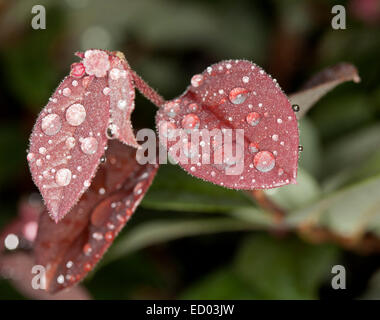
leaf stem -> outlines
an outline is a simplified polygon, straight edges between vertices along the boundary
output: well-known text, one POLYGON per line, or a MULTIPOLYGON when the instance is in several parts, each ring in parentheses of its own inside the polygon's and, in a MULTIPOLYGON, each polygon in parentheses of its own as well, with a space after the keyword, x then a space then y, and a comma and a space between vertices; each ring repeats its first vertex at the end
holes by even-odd
POLYGON ((142 94, 149 100, 158 107, 160 107, 166 102, 164 98, 156 91, 151 87, 133 70, 131 70, 132 75, 134 83, 137 88, 140 92, 142 94))
POLYGON ((286 214, 286 211, 282 208, 281 208, 269 198, 267 196, 264 192, 263 190, 252 190, 251 194, 261 208, 270 213, 273 217, 275 223, 277 224, 281 224, 286 214))

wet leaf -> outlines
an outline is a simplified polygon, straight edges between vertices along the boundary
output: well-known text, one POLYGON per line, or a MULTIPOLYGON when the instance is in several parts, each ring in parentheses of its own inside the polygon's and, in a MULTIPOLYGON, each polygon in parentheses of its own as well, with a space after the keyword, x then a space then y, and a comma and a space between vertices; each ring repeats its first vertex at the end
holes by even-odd
POLYGON ((52 294, 43 289, 34 289, 32 286, 32 281, 36 274, 37 273, 32 273, 32 268, 35 266, 34 257, 26 253, 20 252, 0 256, 0 275, 6 278, 8 278, 13 285, 21 294, 30 299, 47 300, 89 300, 91 297, 85 288, 81 286, 77 286, 55 294, 52 294))
POLYGON ((38 118, 30 138, 30 149, 27 157, 34 181, 43 196, 46 205, 53 219, 57 222, 72 208, 91 183, 103 154, 109 138, 117 138, 124 143, 137 147, 130 121, 130 115, 134 107, 134 89, 128 67, 125 61, 117 56, 101 50, 88 50, 84 53, 76 53, 83 61, 72 65, 70 75, 63 80, 38 118))
POLYGON ((300 110, 297 114, 297 118, 299 119, 304 116, 315 103, 326 94, 340 84, 347 81, 353 81, 356 83, 361 82, 356 67, 347 63, 340 63, 336 65, 325 69, 313 76, 304 86, 301 90, 289 96, 289 98, 292 104, 296 104, 300 106, 300 110))
POLYGON ((106 153, 106 162, 101 165, 92 184, 75 207, 70 212, 60 224, 55 224, 48 216, 46 212, 41 216, 35 250, 38 263, 47 267, 47 285, 49 291, 54 292, 70 286, 83 279, 101 258, 125 224, 129 219, 142 199, 151 183, 157 170, 157 165, 139 165, 136 161, 135 156, 136 150, 112 140, 106 153))
POLYGON ((228 188, 239 189, 265 189, 277 187, 296 182, 299 140, 297 122, 289 101, 276 82, 259 67, 246 60, 227 60, 209 67, 202 74, 194 75, 191 80, 191 85, 182 96, 166 103, 157 113, 156 120, 160 141, 169 151, 170 156, 185 170, 192 175, 228 188))

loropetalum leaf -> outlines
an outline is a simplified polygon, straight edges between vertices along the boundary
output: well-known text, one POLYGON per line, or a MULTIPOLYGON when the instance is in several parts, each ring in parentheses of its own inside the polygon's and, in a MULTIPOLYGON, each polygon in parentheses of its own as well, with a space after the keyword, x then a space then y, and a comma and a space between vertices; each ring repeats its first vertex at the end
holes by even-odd
POLYGON ((24 296, 28 298, 42 300, 89 300, 91 297, 87 290, 82 286, 78 286, 53 294, 41 289, 36 290, 32 286, 33 278, 37 275, 31 272, 35 264, 33 255, 23 252, 15 252, 1 257, 0 262, 0 275, 8 278, 15 288, 24 296))
POLYGON ((55 292, 63 288, 71 286, 84 278, 100 259, 111 244, 116 236, 128 220, 144 196, 156 173, 158 166, 149 164, 143 165, 138 164, 136 160, 136 149, 124 145, 117 141, 111 141, 108 149, 105 154, 106 160, 100 167, 91 185, 78 203, 60 223, 56 224, 51 220, 46 212, 41 215, 35 247, 36 262, 47 267, 46 275, 47 287, 50 292, 55 292))
POLYGON ((353 81, 356 83, 360 82, 360 78, 356 67, 351 64, 345 63, 340 63, 338 64, 327 68, 316 74, 305 84, 301 90, 289 96, 291 103, 299 105, 300 110, 297 114, 298 119, 302 118, 312 106, 326 94, 340 84, 347 81, 353 81))
POLYGON ((38 118, 30 138, 30 149, 27 157, 33 178, 41 193, 52 218, 57 222, 71 209, 90 185, 91 181, 94 176, 109 139, 116 138, 125 143, 134 147, 138 147, 131 127, 130 116, 134 108, 134 99, 135 93, 129 66, 124 58, 118 53, 113 53, 101 50, 89 50, 77 54, 83 60, 72 65, 70 75, 66 77, 58 87, 38 118))
POLYGON ((188 88, 180 97, 168 102, 159 109, 156 119, 161 144, 167 147, 170 155, 185 170, 192 175, 225 187, 236 189, 265 189, 277 187, 296 182, 299 136, 296 118, 287 97, 281 90, 277 82, 256 65, 246 60, 228 60, 208 67, 202 74, 194 75, 188 88), (213 128, 223 131, 223 143, 218 136, 212 133, 213 128), (199 140, 191 138, 191 134, 199 132, 199 140), (208 130, 210 139, 206 139, 203 128, 208 130), (209 162, 203 160, 205 155, 210 155, 209 162), (239 136, 240 133, 235 129, 243 129, 243 136, 239 136), (173 129, 182 129, 182 135, 173 129), (232 153, 228 154, 228 149, 232 149, 232 153))

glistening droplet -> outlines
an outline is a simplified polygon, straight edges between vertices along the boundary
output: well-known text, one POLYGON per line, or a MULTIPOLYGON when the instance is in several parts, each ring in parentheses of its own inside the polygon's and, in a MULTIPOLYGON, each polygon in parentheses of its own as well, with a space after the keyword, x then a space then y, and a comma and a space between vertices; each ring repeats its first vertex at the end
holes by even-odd
POLYGON ((254 165, 258 171, 263 172, 268 172, 272 170, 274 168, 275 164, 275 158, 273 154, 271 152, 267 151, 260 151, 255 155, 254 160, 254 165))
POLYGON ((60 186, 66 186, 70 183, 72 175, 70 170, 66 168, 61 168, 63 169, 59 169, 56 173, 55 178, 56 183, 60 186))
POLYGON ((66 111, 66 119, 69 124, 73 126, 77 126, 81 125, 84 121, 86 117, 86 113, 85 109, 83 105, 78 103, 70 106, 66 111))
POLYGON ((56 134, 60 131, 61 127, 61 121, 60 117, 56 114, 49 114, 42 119, 41 126, 42 131, 47 135, 51 136, 56 134))
POLYGON ((230 91, 229 96, 230 101, 234 104, 239 104, 244 103, 248 96, 248 90, 247 90, 244 88, 237 87, 239 88, 235 88, 230 91))
POLYGON ((81 149, 84 153, 89 155, 93 154, 97 151, 98 147, 98 143, 96 139, 93 137, 86 137, 88 138, 84 138, 81 142, 81 149))

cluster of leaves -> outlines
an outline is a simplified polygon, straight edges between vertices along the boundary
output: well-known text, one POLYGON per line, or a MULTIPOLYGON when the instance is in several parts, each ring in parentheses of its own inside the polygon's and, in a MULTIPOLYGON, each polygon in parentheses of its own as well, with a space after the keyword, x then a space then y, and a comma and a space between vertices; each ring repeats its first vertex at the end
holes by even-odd
MULTIPOLYGON (((377 202, 378 166, 379 128, 375 120, 378 109, 378 95, 374 86, 366 93, 349 85, 318 103, 310 118, 300 120, 300 139, 304 149, 301 159, 297 185, 266 192, 267 196, 287 211, 286 228, 299 230, 314 241, 331 240, 331 235, 339 235, 338 241, 348 247, 361 248, 370 231, 377 238, 377 202), (369 123, 373 125, 364 128, 369 123)), ((95 296, 104 297, 97 285, 109 288, 107 295, 111 297, 134 297, 132 288, 129 293, 117 291, 118 281, 112 288, 106 284, 111 278, 113 264, 106 267, 108 261, 118 261, 119 272, 112 274, 124 275, 125 283, 156 283, 152 275, 159 277, 154 265, 134 252, 149 245, 187 236, 233 231, 270 230, 279 226, 257 206, 246 193, 228 190, 191 178, 176 167, 162 166, 140 209, 144 217, 137 216, 127 230, 122 234, 98 268, 99 274, 94 281, 87 282, 95 296), (186 212, 204 212, 209 214, 196 216, 184 214, 166 219, 168 210, 186 212), (183 181, 182 189, 178 188, 177 177, 183 181), (123 266, 121 258, 130 253, 123 266)), ((109 30, 116 34, 125 28, 141 40, 137 40, 137 47, 148 46, 166 50, 174 44, 188 48, 200 48, 212 55, 212 62, 230 56, 251 56, 262 65, 266 34, 254 35, 261 30, 271 33, 270 26, 264 27, 266 19, 252 18, 245 6, 234 6, 233 10, 225 10, 226 4, 220 4, 222 14, 216 16, 202 4, 193 5, 185 4, 178 9, 164 1, 136 1, 133 11, 129 7, 123 10, 130 19, 112 19, 112 23, 104 22, 109 30), (170 23, 157 26, 154 16, 161 17, 162 21, 178 20, 187 22, 186 27, 173 30, 170 23), (224 23, 232 13, 239 16, 239 23, 232 29, 224 23), (138 26, 144 15, 144 29, 138 26), (198 23, 193 23, 194 13, 198 23), (229 37, 228 32, 233 33, 234 37, 229 37)), ((35 113, 39 109, 55 84, 57 66, 47 54, 49 45, 59 27, 51 25, 43 40, 47 44, 30 51, 27 42, 21 49, 14 47, 4 55, 4 70, 9 88, 13 88, 16 97, 35 113), (31 66, 42 57, 43 72, 25 72, 27 66, 31 66), (29 51, 30 55, 22 55, 24 51, 29 51), (25 68, 15 68, 21 63, 25 68), (40 85, 42 89, 36 90, 36 85, 40 85)), ((377 66, 375 41, 378 34, 357 28, 352 32, 329 32, 322 37, 321 60, 318 65, 332 64, 343 58, 357 63, 362 73, 367 75, 365 86, 369 84, 368 78, 376 79, 377 66), (358 44, 353 51, 352 43, 358 44)), ((184 85, 182 74, 186 68, 179 68, 180 63, 174 59, 161 56, 157 59, 149 59, 150 47, 141 60, 132 58, 142 73, 167 94, 173 94, 184 85)), ((194 285, 193 295, 183 294, 188 297, 216 297, 220 288, 225 288, 231 298, 237 297, 242 288, 231 279, 239 276, 234 264, 230 267, 223 268, 214 275, 211 271, 209 279, 203 274, 202 283, 194 285)), ((303 34, 313 29, 312 20, 294 18, 305 13, 304 5, 281 5, 278 1, 278 11, 283 13, 283 26, 292 27, 303 34), (302 21, 302 28, 297 27, 297 21, 302 21)), ((25 145, 17 126, 2 128, 3 146, 12 141, 7 148, 15 159, 21 159, 23 150, 16 147, 25 145)), ((22 167, 21 161, 3 161, 1 181, 8 181, 17 168, 22 167)), ((279 243, 270 239, 259 241, 261 245, 256 259, 260 260, 272 243, 286 247, 287 239, 279 243)), ((72 27, 76 33, 85 26, 81 19, 73 17, 72 27)), ((298 42, 292 42, 288 47, 298 51, 294 55, 299 57, 302 53, 298 42)), ((275 293, 254 295, 252 290, 247 292, 247 296, 276 297, 275 293)), ((284 278, 292 276, 298 269, 289 268, 289 273, 282 273, 284 278)), ((89 10, 95 14, 97 5, 93 4, 89 10)), ((252 278, 253 287, 261 279, 252 278)), ((368 246, 376 245, 376 241, 369 241, 368 246)), ((315 297, 315 289, 312 295, 307 294, 303 297, 315 297)), ((274 270, 273 275, 280 274, 282 270, 274 270)), ((271 274, 265 274, 262 279, 269 279, 271 274)), ((372 287, 375 293, 377 288, 375 280, 372 287)), ((134 50, 127 50, 128 54, 134 56, 134 50)), ((27 125, 26 131, 32 125, 27 119, 27 125)), ((297 260, 303 255, 296 255, 292 260, 297 260)), ((51 19, 58 24, 63 20, 51 19)), ((252 260, 246 259, 244 263, 249 264, 252 260)), ((124 4, 120 3, 114 7, 119 8, 124 4)), ((261 10, 254 10, 257 16, 261 10)), ((196 68, 202 68, 198 62, 196 68)))

